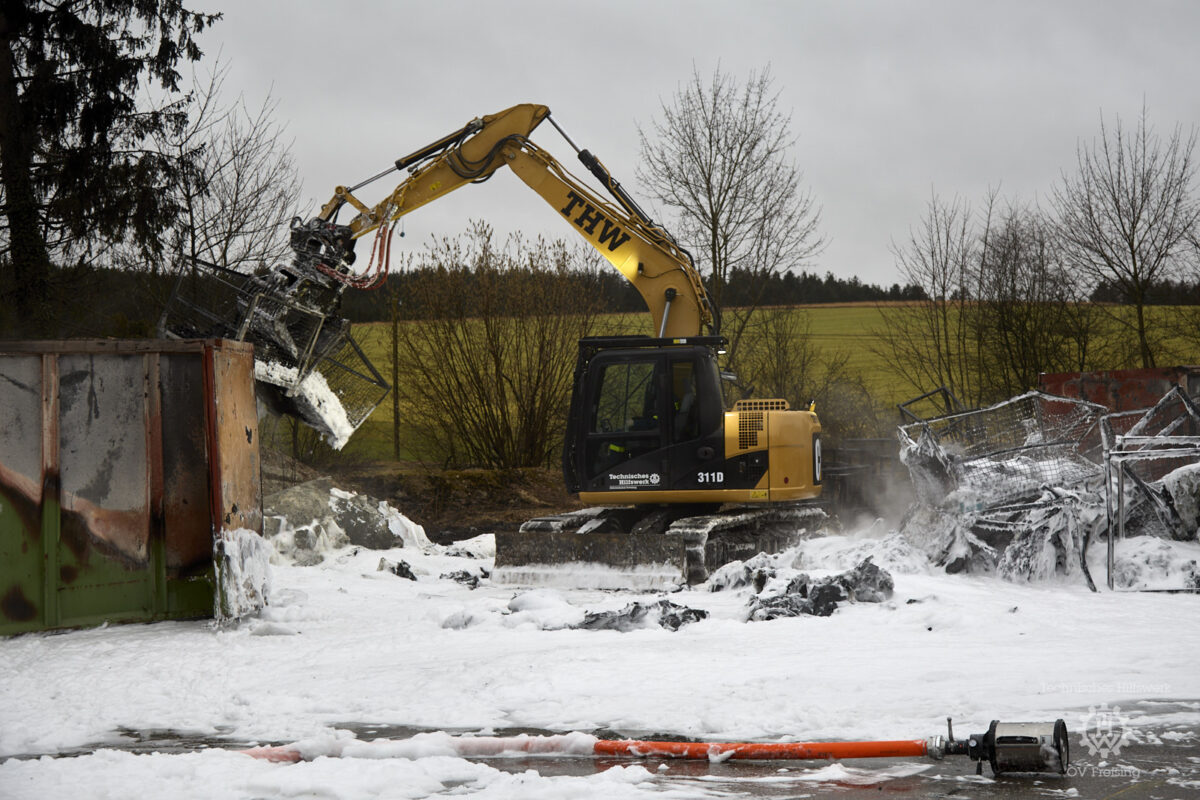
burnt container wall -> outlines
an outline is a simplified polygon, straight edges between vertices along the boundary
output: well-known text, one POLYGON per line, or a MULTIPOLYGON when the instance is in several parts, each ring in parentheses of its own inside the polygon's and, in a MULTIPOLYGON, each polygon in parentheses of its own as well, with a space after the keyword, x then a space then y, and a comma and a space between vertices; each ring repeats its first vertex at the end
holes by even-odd
POLYGON ((49 626, 70 626, 126 618, 149 618, 153 613, 154 575, 150 546, 151 526, 146 356, 134 354, 65 353, 57 356, 57 420, 48 420, 50 425, 57 423, 60 519, 57 544, 47 539, 50 563, 57 566, 56 602, 47 607, 49 626))
POLYGON ((1164 394, 1177 385, 1192 397, 1200 396, 1200 366, 1178 366, 1172 367, 1065 373, 1042 373, 1039 377, 1039 390, 1051 394, 1085 400, 1103 405, 1115 412, 1127 411, 1153 407, 1164 394))
POLYGON ((0 633, 39 627, 46 584, 44 573, 43 540, 41 525, 42 491, 42 359, 37 355, 5 356, 0 363, 0 633))
POLYGON ((210 425, 213 438, 212 451, 216 454, 209 468, 217 490, 213 500, 214 518, 218 529, 248 529, 262 534, 261 477, 257 423, 257 403, 254 390, 254 365, 252 351, 247 345, 237 349, 230 347, 213 352, 209 362, 212 372, 210 380, 212 401, 209 406, 213 418, 210 425))
POLYGON ((111 622, 211 616, 213 606, 212 549, 227 497, 248 510, 238 526, 261 530, 261 500, 257 472, 256 419, 253 412, 253 356, 249 346, 222 342, 66 342, 0 343, 0 634, 111 622), (240 439, 214 428, 220 421, 237 427, 240 439), (245 484, 222 488, 222 462, 230 481, 245 484), (242 407, 247 392, 252 400, 249 415, 242 407), (221 386, 212 378, 219 373, 228 376, 221 386))

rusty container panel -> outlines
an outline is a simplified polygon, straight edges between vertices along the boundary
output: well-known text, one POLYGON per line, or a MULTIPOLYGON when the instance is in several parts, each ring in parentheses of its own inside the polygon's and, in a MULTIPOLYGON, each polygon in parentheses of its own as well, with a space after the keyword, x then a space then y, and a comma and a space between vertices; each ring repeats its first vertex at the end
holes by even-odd
POLYGON ((183 354, 166 354, 160 360, 162 432, 164 543, 167 569, 183 576, 203 575, 211 567, 212 547, 212 515, 210 505, 210 471, 207 455, 206 401, 203 358, 183 354))
POLYGON ((36 355, 9 357, 0 362, 0 633, 8 627, 36 626, 46 586, 43 565, 43 540, 41 524, 42 488, 42 358, 36 355))
POLYGON ((1173 367, 1063 373, 1044 373, 1039 376, 1039 390, 1051 394, 1085 400, 1103 405, 1115 412, 1134 410, 1153 407, 1173 386, 1179 386, 1191 397, 1200 396, 1200 366, 1179 366, 1173 367))
POLYGON ((253 383, 253 351, 249 345, 215 341, 0 342, 0 634, 100 623, 211 616, 214 607, 213 540, 228 523, 261 532, 261 496, 253 383))
POLYGON ((138 354, 64 353, 58 357, 58 428, 61 512, 58 543, 51 557, 57 568, 58 587, 55 625, 82 625, 130 616, 134 618, 151 617, 153 610, 153 573, 150 561, 150 494, 148 461, 147 378, 144 358, 138 354))
POLYGON ((219 520, 219 526, 229 530, 243 528, 260 532, 262 528, 261 493, 257 422, 257 403, 254 390, 254 362, 252 350, 247 346, 235 349, 232 342, 224 342, 224 347, 212 350, 212 396, 214 401, 210 407, 215 418, 210 426, 214 440, 214 474, 218 479, 218 494, 214 498, 215 518, 219 520))

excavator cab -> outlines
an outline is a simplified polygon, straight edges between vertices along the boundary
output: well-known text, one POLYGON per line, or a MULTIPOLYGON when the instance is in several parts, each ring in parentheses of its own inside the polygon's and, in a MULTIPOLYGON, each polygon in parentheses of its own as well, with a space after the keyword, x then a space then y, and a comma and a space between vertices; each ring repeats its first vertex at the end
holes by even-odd
POLYGON ((821 481, 820 424, 813 410, 792 410, 784 399, 739 400, 729 412, 724 408, 718 359, 726 340, 718 335, 675 338, 628 337, 583 338, 579 348, 562 462, 566 486, 588 505, 757 505, 811 501, 819 495, 821 481))
POLYGON ((717 462, 723 450, 723 412, 719 375, 714 344, 664 344, 659 340, 642 337, 588 338, 581 342, 563 466, 567 484, 571 492, 670 492, 694 487, 695 477, 717 462))
POLYGON ((523 584, 551 581, 565 569, 573 585, 642 588, 704 581, 714 567, 764 551, 777 552, 796 543, 825 516, 815 504, 821 483, 820 424, 813 410, 791 410, 783 399, 738 401, 731 411, 724 408, 718 359, 726 341, 720 336, 665 338, 629 336, 580 339, 563 458, 565 484, 589 508, 525 521, 519 532, 497 531, 494 581, 523 584))

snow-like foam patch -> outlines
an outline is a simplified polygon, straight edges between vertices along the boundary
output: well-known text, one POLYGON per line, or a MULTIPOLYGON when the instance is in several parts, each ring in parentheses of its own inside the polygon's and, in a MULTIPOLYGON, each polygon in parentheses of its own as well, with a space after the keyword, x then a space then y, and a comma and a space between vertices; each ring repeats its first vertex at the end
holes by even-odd
POLYGON ((345 409, 337 395, 329 386, 325 378, 320 372, 313 370, 296 386, 298 369, 275 362, 266 362, 255 360, 255 380, 279 386, 287 390, 289 394, 303 409, 317 417, 313 422, 319 422, 326 442, 335 450, 341 450, 357 428, 349 420, 345 409))
POLYGON ((489 559, 494 558, 496 550, 495 535, 491 533, 477 535, 469 539, 460 540, 446 548, 446 555, 454 555, 477 559, 489 559))
MULTIPOLYGON (((1150 536, 1139 536, 1115 542, 1114 583, 1117 588, 1145 590, 1180 589, 1200 590, 1200 543, 1168 540, 1150 536)), ((1092 550, 1093 557, 1105 549, 1102 542, 1092 550)))
POLYGON ((371 759, 418 759, 444 756, 473 758, 508 757, 535 755, 550 756, 574 756, 593 755, 597 736, 576 732, 558 735, 521 735, 509 737, 477 736, 458 736, 439 731, 418 734, 408 739, 378 739, 371 741, 361 741, 344 731, 337 731, 298 742, 292 746, 306 760, 324 757, 371 759))
POLYGON ((423 527, 410 519, 385 501, 379 501, 378 509, 380 514, 386 519, 392 534, 402 540, 405 547, 428 551, 434 547, 433 543, 428 539, 423 527))
POLYGON ((269 561, 271 548, 259 534, 248 529, 222 530, 214 543, 213 561, 217 585, 217 591, 214 601, 214 617, 219 620, 235 619, 258 611, 266 605, 270 590, 271 578, 269 561))
POLYGON ((793 567, 803 570, 825 569, 839 571, 849 570, 869 557, 877 565, 892 572, 908 574, 928 574, 931 566, 927 555, 896 530, 881 536, 878 527, 873 526, 862 531, 846 535, 809 538, 792 551, 795 555, 791 563, 793 567))
POLYGON ((835 782, 839 784, 858 785, 871 785, 881 781, 908 777, 922 773, 932 768, 930 764, 913 763, 899 764, 881 769, 866 769, 850 766, 837 762, 815 769, 800 771, 790 774, 791 779, 811 783, 835 782))
POLYGON ((144 755, 105 749, 75 758, 8 761, 0 765, 0 783, 6 800, 38 800, 49 797, 79 796, 83 786, 87 796, 124 797, 134 793, 177 800, 206 800, 210 798, 257 797, 387 798, 394 800, 429 797, 466 796, 528 800, 656 800, 682 796, 698 800, 729 797, 720 787, 709 788, 694 782, 681 789, 637 764, 611 767, 600 772, 580 775, 540 775, 531 769, 511 773, 481 761, 445 756, 414 759, 325 758, 281 766, 216 747, 199 752, 180 754, 157 753, 144 755))
POLYGON ((560 564, 532 564, 517 566, 498 566, 491 575, 494 583, 514 586, 549 587, 608 590, 621 589, 640 591, 669 590, 684 583, 683 575, 678 568, 660 564, 639 565, 634 567, 615 567, 585 562, 571 562, 560 564))
POLYGON ((1165 475, 1161 480, 1163 486, 1172 498, 1175 509, 1186 530, 1196 534, 1200 525, 1200 464, 1195 463, 1182 466, 1165 475))
POLYGON ((571 627, 580 623, 585 615, 585 611, 572 605, 559 593, 546 589, 541 589, 517 594, 508 602, 509 615, 504 616, 504 624, 510 628, 530 624, 542 630, 555 630, 571 627))

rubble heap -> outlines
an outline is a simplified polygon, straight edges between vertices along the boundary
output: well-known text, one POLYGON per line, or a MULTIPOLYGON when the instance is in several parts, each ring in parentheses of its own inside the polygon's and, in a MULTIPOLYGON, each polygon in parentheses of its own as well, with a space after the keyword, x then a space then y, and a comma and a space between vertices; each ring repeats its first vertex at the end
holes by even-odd
POLYGON ((838 575, 815 579, 804 573, 794 576, 781 593, 770 596, 755 595, 751 597, 747 620, 758 621, 805 615, 830 616, 842 601, 880 603, 893 597, 894 581, 888 572, 873 563, 869 556, 852 569, 838 575))

